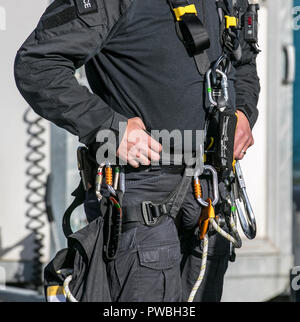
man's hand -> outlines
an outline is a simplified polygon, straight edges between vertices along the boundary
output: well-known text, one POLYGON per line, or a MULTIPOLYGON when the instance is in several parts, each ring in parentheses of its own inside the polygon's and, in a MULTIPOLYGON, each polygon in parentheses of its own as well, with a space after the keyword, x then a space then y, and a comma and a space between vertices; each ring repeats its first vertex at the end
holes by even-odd
POLYGON ((245 155, 248 148, 254 144, 254 140, 252 134, 252 133, 249 122, 247 118, 242 111, 237 111, 238 116, 238 120, 235 137, 234 150, 234 159, 239 160, 243 159, 244 155, 245 155))
POLYGON ((139 117, 135 117, 128 120, 127 127, 117 152, 117 156, 123 160, 128 162, 132 166, 136 168, 139 167, 139 164, 146 165, 150 165, 151 161, 159 161, 160 157, 159 153, 161 152, 162 148, 161 144, 155 140, 149 135, 145 132, 146 128, 143 122, 139 117))

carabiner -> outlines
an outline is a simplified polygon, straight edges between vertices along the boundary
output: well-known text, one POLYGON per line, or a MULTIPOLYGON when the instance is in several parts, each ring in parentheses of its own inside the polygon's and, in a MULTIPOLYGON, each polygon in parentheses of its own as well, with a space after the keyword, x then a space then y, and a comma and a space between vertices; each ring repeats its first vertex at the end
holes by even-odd
MULTIPOLYGON (((217 171, 210 165, 204 165, 204 172, 202 173, 205 173, 205 171, 209 171, 210 172, 212 176, 213 190, 213 195, 214 199, 212 201, 212 206, 214 206, 218 203, 219 199, 218 179, 217 171)), ((202 206, 207 207, 209 206, 209 203, 203 199, 201 194, 198 194, 196 197, 197 200, 202 206)), ((196 184, 200 184, 199 182, 198 173, 196 172, 194 176, 194 181, 196 184)))
POLYGON ((108 189, 112 195, 116 196, 116 192, 113 186, 112 177, 112 171, 111 164, 108 162, 104 162, 100 164, 97 170, 97 173, 95 181, 95 193, 99 202, 102 198, 102 195, 100 191, 101 191, 101 187, 103 180, 103 172, 104 166, 106 171, 106 176, 109 177, 107 181, 108 181, 107 184, 108 189))
POLYGON ((234 200, 241 227, 245 235, 248 239, 255 239, 257 229, 256 224, 256 220, 246 191, 246 187, 241 168, 240 163, 237 161, 235 164, 235 173, 236 181, 233 186, 234 200), (243 202, 243 208, 241 207, 243 202), (243 210, 244 207, 245 213, 243 210))
MULTIPOLYGON (((228 80, 227 76, 224 72, 219 69, 215 69, 216 73, 220 75, 222 77, 221 84, 222 93, 225 101, 227 103, 229 98, 228 89, 228 80)), ((212 106, 218 107, 218 103, 213 97, 213 90, 211 82, 212 69, 210 69, 206 74, 207 87, 208 95, 209 100, 212 106)), ((224 109, 226 108, 222 108, 222 112, 224 109)))

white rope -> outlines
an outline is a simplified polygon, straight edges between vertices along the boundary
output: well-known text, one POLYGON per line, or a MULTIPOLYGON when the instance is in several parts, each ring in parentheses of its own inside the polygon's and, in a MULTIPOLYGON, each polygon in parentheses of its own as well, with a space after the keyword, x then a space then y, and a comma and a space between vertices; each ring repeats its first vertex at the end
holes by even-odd
POLYGON ((231 228, 233 231, 234 237, 222 229, 217 223, 213 217, 212 219, 211 217, 210 222, 215 230, 222 236, 233 244, 235 248, 240 248, 242 245, 242 243, 237 231, 236 226, 232 217, 231 215, 230 217, 230 224, 231 228))
POLYGON ((201 267, 199 275, 196 282, 193 287, 189 297, 188 300, 188 302, 193 302, 195 296, 203 280, 205 274, 207 261, 208 249, 208 234, 207 234, 204 236, 203 243, 202 258, 201 263, 201 267))
MULTIPOLYGON (((205 234, 203 241, 203 245, 202 256, 200 272, 196 282, 193 287, 188 299, 188 302, 193 302, 194 298, 196 294, 199 289, 204 277, 206 269, 208 250, 208 233, 205 234)), ((210 218, 210 223, 217 232, 233 244, 235 248, 239 248, 242 246, 242 242, 240 237, 238 233, 236 225, 232 215, 230 217, 230 226, 232 230, 234 237, 229 234, 220 227, 217 223, 214 218, 210 218)))
POLYGON ((72 275, 69 275, 64 281, 63 286, 65 291, 65 295, 68 301, 71 302, 78 302, 78 301, 72 294, 69 288, 69 285, 72 279, 72 275))

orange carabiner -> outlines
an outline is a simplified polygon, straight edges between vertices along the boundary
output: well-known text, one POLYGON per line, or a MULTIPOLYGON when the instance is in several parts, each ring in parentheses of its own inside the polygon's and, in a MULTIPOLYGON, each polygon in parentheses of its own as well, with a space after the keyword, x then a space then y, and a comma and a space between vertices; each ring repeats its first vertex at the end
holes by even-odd
POLYGON ((201 215, 199 219, 198 226, 199 224, 199 238, 200 240, 204 239, 205 236, 208 230, 209 224, 211 218, 215 218, 215 213, 214 208, 212 204, 212 201, 209 197, 206 201, 208 204, 208 206, 202 208, 201 215))

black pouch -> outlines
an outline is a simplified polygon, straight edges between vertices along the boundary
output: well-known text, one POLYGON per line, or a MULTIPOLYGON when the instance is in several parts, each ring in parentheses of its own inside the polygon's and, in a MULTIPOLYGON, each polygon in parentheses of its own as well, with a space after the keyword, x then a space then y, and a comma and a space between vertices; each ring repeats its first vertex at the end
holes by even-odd
POLYGON ((105 260, 103 254, 103 233, 104 221, 102 217, 99 217, 84 228, 76 232, 68 237, 68 247, 58 252, 52 261, 46 267, 44 271, 44 285, 46 300, 48 302, 103 302, 110 302, 111 300, 107 277, 105 260))

